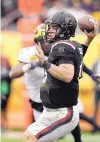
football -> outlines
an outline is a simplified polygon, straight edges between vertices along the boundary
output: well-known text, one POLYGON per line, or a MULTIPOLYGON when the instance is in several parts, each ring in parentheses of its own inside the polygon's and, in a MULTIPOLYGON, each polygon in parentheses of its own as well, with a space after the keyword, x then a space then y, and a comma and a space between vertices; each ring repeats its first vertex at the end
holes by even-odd
POLYGON ((87 16, 81 16, 83 17, 79 18, 78 23, 78 25, 81 31, 82 31, 86 30, 88 33, 94 31, 94 24, 96 23, 95 19, 91 16, 89 15, 85 15, 87 16))

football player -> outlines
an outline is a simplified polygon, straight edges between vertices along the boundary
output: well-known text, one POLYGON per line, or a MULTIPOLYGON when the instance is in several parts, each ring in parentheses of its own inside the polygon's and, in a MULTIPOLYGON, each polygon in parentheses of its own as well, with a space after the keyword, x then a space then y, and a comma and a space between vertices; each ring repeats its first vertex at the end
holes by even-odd
POLYGON ((44 68, 41 68, 41 65, 37 63, 38 59, 35 54, 36 54, 36 47, 38 43, 39 42, 43 48, 44 54, 45 54, 45 58, 47 58, 49 51, 49 46, 46 45, 49 44, 45 42, 44 44, 43 39, 43 37, 45 28, 45 24, 41 24, 36 28, 34 36, 34 40, 36 44, 32 46, 28 47, 22 48, 18 56, 18 58, 19 64, 13 67, 12 68, 9 74, 10 78, 12 79, 20 77, 23 75, 25 75, 24 76, 26 87, 29 93, 30 101, 31 105, 33 109, 33 113, 35 121, 39 118, 40 115, 43 110, 43 106, 40 97, 40 87, 42 83, 43 79, 45 76, 45 72, 44 68), (35 67, 36 66, 38 67, 35 67))
MULTIPOLYGON (((77 24, 76 19, 69 13, 65 11, 60 11, 53 15, 53 17, 46 22, 46 40, 52 44, 48 60, 45 60, 43 51, 40 45, 38 46, 37 47, 37 55, 39 59, 39 63, 47 70, 47 75, 46 84, 47 90, 45 90, 42 86, 41 91, 43 92, 39 94, 41 94, 41 99, 44 106, 44 109, 42 114, 38 120, 38 121, 29 126, 25 133, 25 138, 24 142, 50 141, 54 141, 65 134, 66 133, 70 132, 75 128, 78 123, 79 117, 78 111, 76 106, 77 102, 79 86, 78 85, 78 77, 81 76, 82 66, 82 60, 78 47, 83 45, 79 44, 73 42, 69 40, 72 35, 74 37, 77 24)), ((88 46, 91 41, 93 37, 91 38, 87 38, 87 40, 84 45, 84 46, 88 46)), ((94 31, 94 36, 95 36, 96 33, 94 31)))

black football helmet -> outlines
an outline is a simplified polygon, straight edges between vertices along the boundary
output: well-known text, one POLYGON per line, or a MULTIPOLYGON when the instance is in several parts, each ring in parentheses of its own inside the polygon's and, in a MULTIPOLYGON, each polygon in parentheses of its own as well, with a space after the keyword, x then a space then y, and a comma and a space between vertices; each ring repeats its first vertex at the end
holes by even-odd
POLYGON ((38 44, 39 41, 40 43, 41 45, 43 43, 45 39, 44 40, 45 36, 45 25, 46 24, 42 23, 41 24, 37 26, 34 32, 34 42, 38 44))
POLYGON ((55 14, 45 21, 45 32, 46 40, 50 42, 53 42, 59 40, 65 40, 71 38, 69 37, 74 37, 75 35, 75 31, 77 26, 77 22, 74 16, 68 12, 66 11, 60 11, 56 13, 55 14), (49 35, 49 31, 51 24, 53 27, 53 25, 58 27, 59 25, 60 29, 58 33, 57 31, 55 34, 55 37, 53 39, 49 38, 48 33, 49 35))
POLYGON ((34 35, 34 41, 36 44, 40 43, 41 47, 44 52, 45 55, 48 56, 50 51, 51 47, 49 42, 46 42, 45 37, 45 24, 43 23, 39 25, 38 25, 35 30, 34 35))

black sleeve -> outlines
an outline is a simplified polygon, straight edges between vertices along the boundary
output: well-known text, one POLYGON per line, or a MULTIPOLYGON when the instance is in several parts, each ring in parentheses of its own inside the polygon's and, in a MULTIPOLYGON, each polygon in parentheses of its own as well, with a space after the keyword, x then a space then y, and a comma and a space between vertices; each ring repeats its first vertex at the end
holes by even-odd
POLYGON ((83 71, 89 75, 90 77, 93 73, 93 71, 87 67, 86 66, 83 62, 83 71))
POLYGON ((58 51, 56 52, 57 56, 59 56, 58 59, 58 65, 63 64, 74 64, 73 60, 74 62, 74 51, 73 47, 69 46, 71 45, 64 44, 60 43, 62 44, 59 44, 59 47, 57 44, 57 48, 54 48, 58 51))
POLYGON ((83 57, 84 57, 87 51, 88 47, 88 46, 81 44, 83 47, 83 57))

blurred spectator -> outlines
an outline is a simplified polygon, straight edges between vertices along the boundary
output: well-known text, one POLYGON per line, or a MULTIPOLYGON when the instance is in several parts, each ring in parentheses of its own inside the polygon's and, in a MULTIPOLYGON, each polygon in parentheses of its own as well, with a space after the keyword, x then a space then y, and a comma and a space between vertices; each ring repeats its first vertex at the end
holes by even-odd
POLYGON ((67 11, 66 6, 65 4, 64 6, 64 2, 60 0, 52 0, 52 6, 49 10, 48 8, 47 15, 47 17, 51 16, 51 15, 56 13, 57 11, 66 9, 67 11))
POLYGON ((1 83, 0 87, 1 91, 1 126, 2 130, 5 130, 7 127, 7 119, 6 112, 8 100, 10 95, 11 85, 11 79, 9 77, 9 72, 11 68, 10 64, 7 58, 8 57, 2 56, 1 57, 1 83))
POLYGON ((82 0, 82 8, 87 11, 90 12, 94 11, 93 10, 93 0, 82 0))
POLYGON ((99 0, 95 0, 93 3, 93 9, 94 13, 95 11, 99 11, 100 13, 100 1, 99 0))
POLYGON ((4 30, 16 30, 16 23, 19 17, 20 18, 22 16, 18 9, 17 2, 17 0, 1 0, 1 29, 4 30))
MULTIPOLYGON (((100 24, 100 1, 96 0, 95 2, 94 0, 93 8, 93 12, 92 10, 91 14, 100 24)), ((100 28, 99 29, 100 31, 100 28)))
POLYGON ((71 0, 71 5, 73 6, 67 9, 70 13, 74 15, 77 20, 81 17, 88 14, 87 11, 82 8, 80 0, 71 0))
POLYGON ((3 1, 1 0, 1 17, 3 17, 7 14, 6 13, 4 6, 3 1))
POLYGON ((52 7, 52 0, 44 0, 44 6, 48 9, 52 7))
POLYGON ((88 14, 90 14, 94 17, 95 17, 96 20, 100 22, 100 1, 98 0, 93 1, 95 0, 82 0, 82 8, 88 12, 90 13, 88 14))
MULTIPOLYGON (((94 105, 94 116, 93 116, 95 121, 96 121, 98 109, 100 108, 98 108, 100 103, 100 82, 98 83, 96 83, 95 88, 95 92, 94 105)), ((100 74, 100 58, 99 58, 94 65, 93 69, 94 71, 94 73, 99 74, 100 74)))
POLYGON ((63 10, 67 8, 65 7, 66 5, 65 6, 63 0, 62 1, 60 0, 45 0, 44 5, 44 7, 41 13, 40 13, 39 17, 42 23, 44 23, 47 18, 54 14, 58 11, 63 9, 63 10), (49 7, 48 5, 49 2, 49 7))
POLYGON ((71 0, 63 0, 64 3, 67 7, 71 7, 71 0))
POLYGON ((1 15, 2 17, 5 16, 17 8, 17 1, 15 0, 1 0, 1 15))

